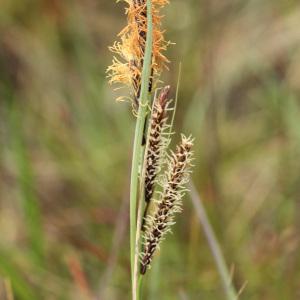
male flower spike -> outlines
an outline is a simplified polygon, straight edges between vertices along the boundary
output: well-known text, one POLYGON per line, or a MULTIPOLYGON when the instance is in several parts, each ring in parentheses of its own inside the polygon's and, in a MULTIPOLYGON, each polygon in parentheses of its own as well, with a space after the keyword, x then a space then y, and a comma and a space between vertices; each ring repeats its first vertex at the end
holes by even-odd
MULTIPOLYGON (((112 65, 108 67, 107 71, 110 84, 115 83, 124 86, 129 87, 130 91, 130 96, 134 109, 137 110, 138 106, 138 101, 140 96, 141 82, 141 77, 143 66, 147 29, 147 9, 146 0, 118 0, 126 2, 127 6, 125 11, 126 13, 128 22, 124 29, 119 33, 120 41, 114 43, 114 45, 110 47, 110 50, 117 55, 113 59, 112 65)), ((169 43, 165 40, 161 26, 161 21, 162 17, 160 13, 161 8, 165 6, 168 2, 168 0, 152 0, 153 37, 152 54, 152 63, 151 78, 149 86, 149 90, 151 91, 153 85, 168 61, 166 57, 163 54, 169 43)), ((126 99, 126 95, 123 95, 116 100, 122 100, 126 99)))

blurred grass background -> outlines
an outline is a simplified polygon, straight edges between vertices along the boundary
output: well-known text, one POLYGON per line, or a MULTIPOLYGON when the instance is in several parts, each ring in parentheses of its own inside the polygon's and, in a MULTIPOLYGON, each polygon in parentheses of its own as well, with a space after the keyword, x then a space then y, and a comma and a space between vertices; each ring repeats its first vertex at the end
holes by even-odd
MULTIPOLYGON (((108 49, 126 21, 122 4, 109 0, 0 0, 0 274, 3 282, 0 286, 0 296, 4 297, 3 287, 9 278, 16 299, 32 300, 49 299, 130 299, 128 210, 128 188, 134 120, 128 105, 115 103, 116 92, 107 84, 105 70, 113 58, 108 49)), ((218 0, 173 0, 164 11, 167 38, 177 43, 168 50, 171 71, 164 75, 165 82, 172 84, 174 93, 179 62, 183 62, 183 68, 175 131, 191 133, 196 137, 194 180, 203 199, 229 265, 234 267, 234 282, 237 288, 248 282, 240 299, 287 300, 300 299, 300 175, 300 6, 299 1, 218 0)), ((180 216, 173 233, 163 245, 159 260, 147 277, 146 299, 224 299, 221 283, 210 252, 190 202, 186 196, 184 213, 180 216)))

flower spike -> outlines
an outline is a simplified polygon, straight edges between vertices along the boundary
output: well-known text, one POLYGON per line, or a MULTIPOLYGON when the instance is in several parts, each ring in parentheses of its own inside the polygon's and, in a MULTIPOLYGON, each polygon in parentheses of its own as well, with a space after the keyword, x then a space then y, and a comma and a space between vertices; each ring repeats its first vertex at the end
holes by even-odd
MULTIPOLYGON (((115 43, 110 48, 110 50, 117 55, 113 59, 112 65, 108 67, 107 71, 110 83, 116 83, 130 88, 133 105, 135 110, 137 109, 140 95, 141 81, 141 76, 143 65, 143 59, 145 50, 147 27, 147 11, 146 0, 122 0, 128 4, 126 11, 128 22, 127 26, 119 33, 120 41, 115 43)), ((161 26, 161 20, 160 9, 168 3, 168 0, 152 0, 153 12, 153 39, 152 64, 151 77, 149 85, 149 91, 151 91, 155 78, 157 78, 168 61, 167 59, 163 54, 169 43, 165 40, 161 26)))
POLYGON ((181 201, 184 194, 184 184, 187 183, 189 177, 192 154, 193 139, 190 137, 186 137, 182 135, 180 144, 176 148, 176 152, 170 155, 167 165, 167 169, 163 183, 163 191, 160 196, 155 214, 153 216, 149 215, 146 218, 146 230, 144 236, 144 250, 141 256, 141 266, 140 273, 145 274, 152 260, 154 254, 160 243, 166 234, 171 231, 170 227, 174 224, 174 217, 177 212, 181 212, 182 201, 181 201))

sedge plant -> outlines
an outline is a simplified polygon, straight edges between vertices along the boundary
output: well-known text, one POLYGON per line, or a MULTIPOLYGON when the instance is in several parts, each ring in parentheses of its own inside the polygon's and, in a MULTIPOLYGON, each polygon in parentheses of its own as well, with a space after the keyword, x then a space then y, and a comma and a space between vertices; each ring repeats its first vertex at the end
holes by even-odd
POLYGON ((171 230, 171 226, 175 223, 175 215, 182 210, 182 198, 185 192, 185 186, 189 178, 193 153, 193 138, 182 135, 179 143, 174 151, 169 150, 172 127, 175 111, 174 105, 169 97, 171 87, 162 85, 160 78, 162 72, 169 62, 164 53, 170 43, 165 40, 161 23, 161 8, 168 4, 168 0, 123 0, 127 3, 126 12, 128 23, 119 35, 120 40, 109 49, 115 54, 112 65, 107 70, 110 83, 119 84, 120 88, 127 87, 118 100, 128 100, 132 105, 133 113, 136 117, 136 125, 133 148, 130 194, 130 249, 132 288, 132 298, 136 300, 140 299, 140 288, 143 277, 150 267, 161 242, 171 230))
MULTIPOLYGON (((169 85, 163 86, 160 77, 169 62, 164 53, 170 43, 165 40, 161 22, 162 18, 160 12, 161 8, 168 4, 168 0, 122 0, 127 3, 126 12, 128 23, 119 35, 120 41, 114 43, 110 50, 115 54, 112 65, 107 70, 111 84, 119 84, 120 89, 126 87, 127 91, 121 94, 117 99, 123 101, 129 100, 133 109, 133 113, 136 117, 136 125, 133 146, 130 192, 130 249, 132 292, 132 300, 141 300, 141 288, 143 277, 151 267, 151 263, 161 243, 170 231, 175 221, 176 214, 182 211, 182 199, 186 191, 185 187, 188 183, 193 157, 193 138, 181 134, 181 139, 174 151, 169 149, 172 133, 172 127, 176 109, 179 80, 177 84, 175 104, 169 97, 171 88, 169 85)), ((227 298, 231 300, 237 299, 237 294, 231 282, 230 276, 213 231, 204 212, 199 216, 218 266, 227 298)), ((191 195, 195 194, 192 188, 191 195)))

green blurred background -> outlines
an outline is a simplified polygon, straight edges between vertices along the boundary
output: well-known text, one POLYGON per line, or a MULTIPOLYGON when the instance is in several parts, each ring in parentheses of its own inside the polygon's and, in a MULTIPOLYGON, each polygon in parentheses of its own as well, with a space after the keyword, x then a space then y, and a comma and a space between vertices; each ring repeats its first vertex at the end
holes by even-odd
MULTIPOLYGON (((133 134, 135 119, 128 104, 113 101, 119 94, 108 85, 105 72, 113 56, 107 49, 116 39, 116 35, 126 23, 123 4, 108 0, 0 0, 0 277, 0 298, 5 299, 3 286, 10 280, 16 299, 28 300, 55 299, 130 299, 128 208, 128 188, 133 134)), ((194 180, 203 200, 229 266, 233 267, 234 283, 238 289, 247 283, 240 299, 287 300, 300 299, 300 92, 300 1, 274 0, 173 0, 163 13, 167 39, 177 43, 169 48, 170 72, 164 73, 164 81, 172 85, 174 95, 179 63, 183 64, 175 128, 177 132, 192 133, 196 138, 194 180)), ((215 264, 188 196, 184 201, 184 213, 179 216, 174 232, 164 243, 156 265, 147 276, 144 299, 225 299, 215 264)))

